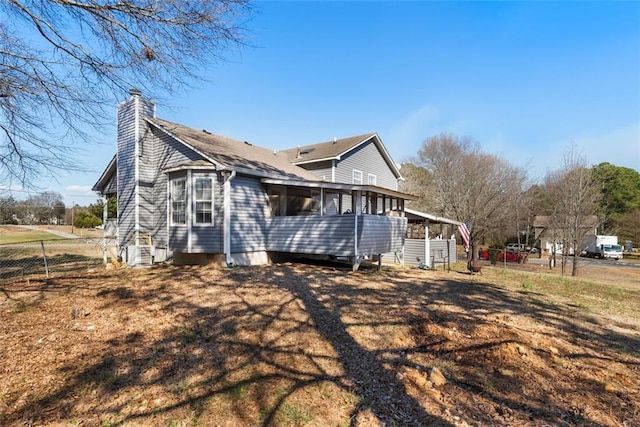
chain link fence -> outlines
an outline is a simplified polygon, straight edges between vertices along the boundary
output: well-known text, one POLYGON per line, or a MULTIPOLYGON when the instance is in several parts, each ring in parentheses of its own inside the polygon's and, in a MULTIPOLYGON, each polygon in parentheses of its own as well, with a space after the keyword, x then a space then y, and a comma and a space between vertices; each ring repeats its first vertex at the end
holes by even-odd
POLYGON ((53 240, 42 240, 4 244, 0 244, 0 283, 19 280, 27 278, 48 278, 54 276, 105 268, 104 258, 105 254, 105 249, 109 249, 109 241, 102 238, 81 238, 67 239, 62 238, 53 240))

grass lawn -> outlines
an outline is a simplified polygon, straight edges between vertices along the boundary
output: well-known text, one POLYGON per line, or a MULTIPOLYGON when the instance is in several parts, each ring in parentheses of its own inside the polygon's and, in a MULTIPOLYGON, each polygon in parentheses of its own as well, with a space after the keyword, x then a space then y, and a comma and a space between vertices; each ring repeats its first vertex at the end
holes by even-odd
POLYGON ((0 226, 0 245, 5 244, 12 244, 19 243, 34 242, 43 240, 47 241, 52 240, 58 240, 62 239, 61 237, 43 230, 38 230, 26 229, 13 226, 0 226))
POLYGON ((388 425, 483 426, 534 426, 551 425, 623 426, 640 425, 640 277, 636 270, 603 267, 599 270, 583 269, 580 279, 565 278, 525 265, 514 271, 490 266, 472 277, 461 269, 450 272, 387 268, 380 272, 368 268, 356 273, 335 265, 279 264, 273 266, 220 269, 205 267, 164 267, 86 273, 47 280, 4 284, 0 290, 0 360, 0 424, 10 426, 34 425, 209 426, 377 426, 388 425))

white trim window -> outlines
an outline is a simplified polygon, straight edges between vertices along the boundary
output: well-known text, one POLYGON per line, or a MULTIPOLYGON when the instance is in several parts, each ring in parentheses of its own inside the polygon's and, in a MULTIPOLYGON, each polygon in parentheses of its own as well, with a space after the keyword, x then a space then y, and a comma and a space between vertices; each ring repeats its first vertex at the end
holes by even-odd
POLYGON ((196 177, 194 180, 194 195, 195 207, 194 212, 195 220, 195 224, 213 224, 213 179, 210 177, 196 177))
POLYGON ((353 184, 362 185, 363 183, 363 174, 361 170, 353 169, 352 176, 352 182, 353 184))
POLYGON ((368 176, 368 185, 377 185, 377 176, 374 174, 369 173, 368 176))
POLYGON ((179 178, 171 181, 170 191, 171 203, 171 225, 186 225, 186 201, 187 197, 186 186, 186 178, 179 178))

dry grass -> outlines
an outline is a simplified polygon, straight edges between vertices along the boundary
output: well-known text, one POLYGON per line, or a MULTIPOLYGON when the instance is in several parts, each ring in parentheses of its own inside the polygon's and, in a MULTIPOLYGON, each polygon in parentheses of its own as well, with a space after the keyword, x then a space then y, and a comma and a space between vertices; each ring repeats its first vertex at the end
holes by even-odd
POLYGON ((283 264, 266 267, 216 270, 204 267, 125 270, 6 285, 0 291, 0 328, 3 344, 0 350, 0 425, 147 425, 170 426, 207 425, 369 426, 374 425, 582 425, 605 426, 640 425, 640 361, 639 292, 631 278, 627 286, 576 285, 537 273, 485 268, 482 276, 407 269, 367 270, 353 274, 336 266, 283 264), (574 300, 585 291, 619 305, 613 315, 602 304, 585 305, 574 300), (436 366, 447 378, 446 385, 435 386, 428 374, 436 366))

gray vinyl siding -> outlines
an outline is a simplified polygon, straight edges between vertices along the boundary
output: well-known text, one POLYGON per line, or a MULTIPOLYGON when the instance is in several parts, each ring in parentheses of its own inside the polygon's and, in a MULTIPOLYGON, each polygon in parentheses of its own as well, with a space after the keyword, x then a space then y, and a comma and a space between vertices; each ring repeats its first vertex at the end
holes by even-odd
MULTIPOLYGON (((417 266, 422 262, 426 262, 432 267, 449 262, 453 263, 457 262, 456 245, 455 240, 429 240, 430 252, 427 257, 425 254, 425 239, 405 239, 405 265, 417 266)), ((394 258, 390 256, 386 258, 390 260, 394 258)))
POLYGON ((223 253, 224 201, 224 190, 222 177, 216 173, 202 173, 194 171, 191 178, 194 179, 198 176, 205 176, 214 178, 213 191, 213 223, 205 225, 199 224, 195 224, 195 197, 192 198, 192 219, 193 223, 191 228, 192 232, 192 242, 191 253, 223 253))
POLYGON ((176 252, 182 252, 186 253, 188 250, 188 234, 186 225, 179 226, 173 226, 169 227, 169 234, 168 245, 170 250, 176 252))
POLYGON ((156 143, 154 153, 157 164, 157 170, 163 170, 172 167, 181 165, 191 161, 196 161, 204 159, 199 154, 160 130, 153 128, 155 137, 161 142, 157 144, 156 143))
MULTIPOLYGON (((166 174, 158 169, 155 178, 155 184, 153 190, 153 196, 155 208, 153 217, 154 221, 152 232, 154 237, 154 245, 158 247, 162 247, 166 248, 169 245, 167 232, 168 210, 167 200, 168 186, 168 179, 166 174)), ((156 144, 161 143, 155 136, 156 144)))
POLYGON ((456 240, 430 240, 430 254, 429 254, 432 266, 439 264, 450 262, 451 263, 457 262, 456 244, 456 240))
POLYGON ((391 251, 398 251, 402 249, 403 242, 406 231, 406 218, 393 218, 381 216, 331 215, 330 216, 280 217, 272 217, 269 222, 267 238, 267 247, 268 251, 343 256, 353 256, 355 252, 355 221, 358 220, 358 255, 373 255, 391 251))
POLYGON ((303 168, 307 170, 317 176, 318 180, 322 180, 326 182, 332 182, 332 167, 333 161, 329 159, 328 161, 299 165, 303 168))
MULTIPOLYGON (((155 190, 157 171, 154 162, 154 157, 153 148, 156 142, 155 138, 150 138, 142 137, 139 143, 139 214, 140 240, 139 244, 144 245, 158 243, 155 231, 156 212, 157 206, 155 190)), ((146 122, 142 121, 139 126, 146 126, 146 122)))
POLYGON ((117 171, 116 171, 105 185, 103 192, 106 195, 110 195, 117 194, 117 171))
POLYGON ((362 171, 363 175, 363 185, 367 184, 368 174, 374 174, 377 178, 377 186, 394 190, 397 190, 397 181, 395 176, 379 150, 373 141, 369 141, 344 155, 340 160, 336 161, 335 182, 352 184, 353 170, 356 169, 362 171))
POLYGON ((371 215, 358 216, 360 220, 358 230, 359 238, 358 255, 372 255, 398 251, 402 249, 406 234, 407 220, 405 217, 391 217, 371 215))
POLYGON ((231 182, 231 216, 230 220, 231 252, 235 253, 259 251, 267 250, 266 235, 267 219, 270 214, 267 193, 258 179, 237 175, 231 182))
MULTIPOLYGON (((428 261, 425 256, 425 239, 405 239, 405 246, 404 259, 405 265, 412 266, 417 266, 421 263, 428 261)), ((390 256, 388 259, 392 259, 390 256)))
POLYGON ((349 256, 355 253, 354 238, 354 227, 355 215, 331 215, 333 216, 279 217, 270 218, 267 237, 267 250, 277 252, 283 252, 313 254, 323 254, 339 256, 349 256))
POLYGON ((117 166, 118 224, 119 243, 120 247, 125 247, 131 244, 135 244, 134 240, 135 226, 135 189, 136 183, 135 178, 135 106, 133 101, 129 100, 119 107, 117 113, 117 166))

